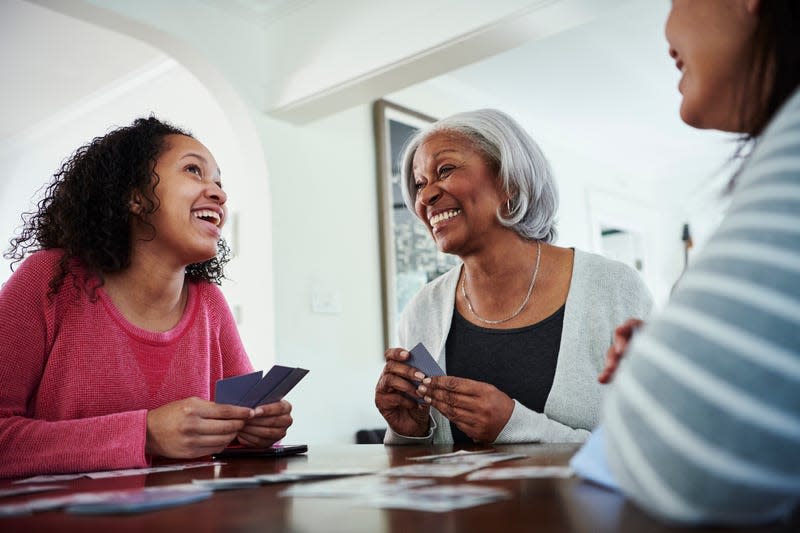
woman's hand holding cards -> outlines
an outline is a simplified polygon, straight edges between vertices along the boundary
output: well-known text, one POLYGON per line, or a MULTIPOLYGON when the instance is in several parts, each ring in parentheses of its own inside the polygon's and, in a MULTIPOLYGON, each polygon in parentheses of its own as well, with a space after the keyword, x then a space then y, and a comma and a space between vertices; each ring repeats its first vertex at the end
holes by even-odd
POLYGON ((406 364, 411 356, 407 350, 400 348, 391 348, 386 350, 384 355, 386 363, 376 386, 375 393, 375 402, 376 406, 392 430, 397 434, 410 437, 424 437, 430 433, 429 405, 416 400, 418 396, 416 392, 417 386, 426 376, 419 370, 406 364))

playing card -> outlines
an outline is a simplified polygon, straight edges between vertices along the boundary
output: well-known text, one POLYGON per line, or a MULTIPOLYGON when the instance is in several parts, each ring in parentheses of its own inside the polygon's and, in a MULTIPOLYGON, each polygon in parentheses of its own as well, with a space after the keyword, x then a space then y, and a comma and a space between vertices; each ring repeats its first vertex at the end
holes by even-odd
POLYGON ((422 343, 419 343, 409 351, 410 355, 408 359, 405 363, 421 371, 426 377, 443 376, 447 374, 443 371, 426 348, 422 343))
POLYGON ((48 498, 38 498, 15 504, 0 505, 0 517, 14 516, 64 508, 69 512, 85 514, 131 513, 148 511, 201 500, 211 496, 211 491, 193 485, 182 484, 166 486, 109 491, 83 492, 48 498))
POLYGON ((65 510, 69 513, 80 514, 127 514, 144 512, 201 501, 210 497, 212 493, 206 489, 173 488, 168 486, 124 491, 118 491, 94 494, 84 500, 80 499, 76 502, 67 506, 65 510))
POLYGON ((82 475, 92 479, 102 479, 123 477, 173 471, 177 471, 198 468, 213 466, 217 466, 223 464, 218 462, 195 462, 193 463, 184 463, 169 465, 158 466, 142 468, 126 469, 107 471, 89 472, 82 475))
POLYGON ((287 471, 275 474, 264 474, 256 476, 262 484, 270 484, 300 481, 305 481, 344 477, 365 475, 374 473, 375 469, 347 468, 333 468, 331 469, 303 470, 287 471))
POLYGON ((526 466, 524 467, 490 468, 477 471, 472 473, 467 476, 467 480, 499 480, 503 479, 564 478, 569 478, 575 474, 569 466, 526 466))
MULTIPOLYGON (((405 363, 415 368, 423 373, 427 377, 442 376, 446 375, 422 343, 419 343, 409 351, 409 357, 405 363)), ((403 393, 406 396, 420 404, 424 403, 423 399, 415 396, 403 393)), ((415 386, 419 386, 421 382, 417 380, 410 380, 415 386)))
POLYGON ((261 400, 269 394, 292 372, 292 368, 279 365, 274 365, 264 377, 257 383, 241 398, 236 404, 253 408, 262 404, 261 400))
POLYGON ((526 455, 520 454, 500 452, 493 452, 484 454, 441 457, 433 460, 431 462, 438 465, 445 465, 470 464, 489 465, 494 463, 518 459, 527 457, 526 455))
POLYGON ((218 462, 195 462, 140 468, 115 470, 107 471, 98 471, 72 474, 56 475, 44 475, 18 480, 13 482, 14 484, 27 483, 37 483, 66 481, 86 477, 93 479, 101 479, 122 477, 140 475, 205 467, 210 466, 215 466, 223 464, 218 462))
POLYGON ((477 455, 483 455, 493 453, 497 453, 492 449, 485 450, 479 450, 475 451, 459 450, 454 452, 439 454, 419 456, 409 458, 409 460, 416 461, 433 461, 446 460, 452 458, 462 458, 471 457, 477 455))
POLYGON ((223 490, 230 490, 248 488, 259 486, 261 483, 257 476, 253 476, 249 477, 234 477, 226 478, 204 479, 196 479, 192 480, 192 484, 212 491, 223 490))
POLYGON ((12 482, 13 484, 34 483, 47 483, 68 481, 81 478, 85 475, 81 473, 75 474, 55 474, 41 475, 18 480, 12 482))
POLYGON ((432 512, 444 512, 476 506, 511 498, 511 493, 503 489, 463 484, 459 485, 439 485, 422 487, 388 495, 379 493, 368 495, 360 504, 373 507, 404 509, 432 512))
POLYGON ((258 406, 276 402, 283 398, 309 371, 305 369, 274 365, 266 375, 262 377, 262 373, 258 372, 219 380, 215 386, 215 403, 224 403, 254 408, 258 406))
POLYGON ((65 485, 36 485, 32 486, 25 486, 17 488, 0 489, 0 498, 8 497, 26 494, 58 490, 69 488, 65 485))
POLYGON ((484 465, 480 464, 462 464, 452 465, 448 464, 440 465, 441 464, 419 463, 421 464, 406 465, 395 467, 382 471, 381 474, 389 476, 432 477, 456 477, 480 468, 484 465))
POLYGON ((231 404, 236 405, 239 400, 243 398, 248 391, 261 381, 262 377, 262 372, 258 371, 252 373, 228 378, 217 381, 215 385, 215 402, 222 404, 231 404))
POLYGON ((274 389, 261 399, 257 405, 263 405, 279 401, 310 371, 300 368, 294 368, 274 389))
POLYGON ((283 496, 325 498, 358 498, 380 493, 396 494, 412 488, 432 484, 432 480, 420 479, 392 478, 381 476, 356 476, 294 485, 279 494, 283 496))

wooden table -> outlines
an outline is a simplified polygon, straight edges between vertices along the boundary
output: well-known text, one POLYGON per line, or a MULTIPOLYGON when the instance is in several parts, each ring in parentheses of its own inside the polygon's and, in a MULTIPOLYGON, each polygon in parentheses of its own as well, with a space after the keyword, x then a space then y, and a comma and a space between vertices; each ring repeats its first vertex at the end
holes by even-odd
MULTIPOLYGON (((633 532, 637 533, 679 531, 652 520, 614 492, 572 478, 488 481, 478 483, 510 490, 513 496, 508 500, 447 513, 378 509, 353 506, 344 500, 334 499, 279 497, 288 484, 265 485, 255 488, 216 492, 210 499, 197 503, 136 515, 104 516, 78 516, 55 511, 20 517, 0 518, 0 532, 23 531, 104 531, 115 533, 134 531, 210 532, 215 531, 358 532, 381 533, 430 532, 445 533, 468 532, 633 532)), ((408 457, 453 451, 451 446, 418 446, 386 447, 382 445, 310 446, 308 455, 277 459, 233 459, 222 466, 103 480, 79 479, 68 483, 72 492, 116 489, 184 483, 191 480, 273 473, 301 468, 360 467, 383 468, 408 464, 408 457)), ((494 447, 499 451, 525 453, 528 458, 501 463, 496 466, 565 465, 577 449, 576 445, 509 445, 494 447)), ((800 530, 800 523, 794 519, 793 524, 740 530, 778 532, 800 530)), ((463 476, 453 479, 438 479, 436 483, 465 483, 463 476)), ((0 503, 18 502, 35 495, 1 499, 0 503)), ((738 531, 734 529, 702 529, 690 531, 738 531)), ((0 481, 0 489, 9 487, 10 481, 0 481)))

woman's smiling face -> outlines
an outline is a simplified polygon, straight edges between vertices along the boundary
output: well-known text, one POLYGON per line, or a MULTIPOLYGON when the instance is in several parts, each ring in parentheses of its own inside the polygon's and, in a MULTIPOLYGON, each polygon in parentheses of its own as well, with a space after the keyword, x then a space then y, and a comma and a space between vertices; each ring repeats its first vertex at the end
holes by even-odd
POLYGON ((747 126, 740 123, 743 115, 741 97, 749 82, 752 43, 757 24, 757 0, 674 0, 665 28, 670 54, 683 74, 678 88, 683 96, 680 112, 683 122, 698 128, 710 128, 728 131, 742 131, 747 126))
POLYGON ((415 213, 427 226, 440 251, 463 256, 489 244, 488 238, 493 231, 506 229, 497 220, 497 212, 506 199, 500 187, 496 169, 474 146, 468 138, 458 133, 440 132, 431 135, 417 148, 413 160, 413 173, 416 186, 415 213))

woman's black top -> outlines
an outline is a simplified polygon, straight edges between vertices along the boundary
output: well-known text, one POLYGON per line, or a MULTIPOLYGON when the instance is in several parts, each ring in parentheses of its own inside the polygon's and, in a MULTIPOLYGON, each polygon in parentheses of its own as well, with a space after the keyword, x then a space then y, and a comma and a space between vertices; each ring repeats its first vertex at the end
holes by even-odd
MULTIPOLYGON (((453 319, 446 343, 446 370, 448 375, 466 378, 491 384, 533 411, 542 413, 554 379, 560 345, 565 305, 553 314, 536 324, 512 329, 491 329, 478 326, 469 322, 454 309, 453 319)), ((471 439, 450 422, 454 443, 472 443, 471 439)))

